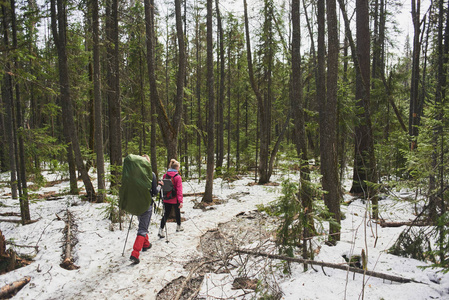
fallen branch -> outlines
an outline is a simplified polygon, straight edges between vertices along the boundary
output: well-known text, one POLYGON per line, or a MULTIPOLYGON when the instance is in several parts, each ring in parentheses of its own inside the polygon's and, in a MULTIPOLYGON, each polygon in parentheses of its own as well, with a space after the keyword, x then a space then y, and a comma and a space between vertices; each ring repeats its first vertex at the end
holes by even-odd
POLYGON ((204 194, 204 192, 199 192, 197 193, 183 193, 183 197, 199 196, 203 196, 204 194))
POLYGON ((199 293, 201 289, 201 284, 195 291, 187 300, 191 300, 196 299, 196 297, 199 293))
POLYGON ((67 208, 66 234, 65 247, 65 257, 63 261, 60 265, 63 268, 68 270, 72 270, 79 269, 79 267, 75 265, 74 265, 72 256, 71 251, 71 238, 72 234, 71 225, 72 219, 71 214, 67 208))
POLYGON ((416 283, 421 283, 423 282, 418 282, 411 279, 401 277, 377 272, 370 271, 352 267, 339 264, 329 263, 290 257, 259 252, 255 252, 246 250, 242 250, 236 249, 235 252, 245 254, 256 256, 260 256, 269 258, 274 259, 278 259, 293 262, 315 265, 337 269, 366 275, 396 282, 403 283, 415 282, 416 283))
POLYGON ((0 216, 15 216, 20 217, 21 215, 20 213, 12 212, 7 212, 3 213, 0 213, 0 216))
MULTIPOLYGON (((22 223, 22 220, 12 219, 0 219, 0 222, 4 222, 17 223, 22 223)), ((39 220, 29 220, 31 221, 27 221, 26 220, 25 225, 37 222, 39 220)))
POLYGON ((44 199, 46 199, 46 201, 54 201, 64 199, 64 197, 49 197, 44 199))
POLYGON ((210 262, 203 262, 197 266, 190 271, 189 274, 182 284, 175 297, 174 300, 179 300, 185 287, 190 280, 194 273, 201 267, 205 264, 210 262))
POLYGON ((18 281, 16 281, 1 288, 0 293, 0 299, 10 298, 28 283, 30 282, 31 278, 27 276, 22 279, 18 281))
POLYGON ((415 226, 420 227, 429 226, 431 225, 427 222, 421 221, 422 222, 412 221, 394 222, 388 222, 381 220, 378 224, 382 227, 392 227, 411 226, 415 226))
POLYGON ((39 246, 24 245, 16 244, 10 241, 6 241, 6 244, 11 245, 15 247, 24 248, 34 248, 37 253, 39 249, 39 246))

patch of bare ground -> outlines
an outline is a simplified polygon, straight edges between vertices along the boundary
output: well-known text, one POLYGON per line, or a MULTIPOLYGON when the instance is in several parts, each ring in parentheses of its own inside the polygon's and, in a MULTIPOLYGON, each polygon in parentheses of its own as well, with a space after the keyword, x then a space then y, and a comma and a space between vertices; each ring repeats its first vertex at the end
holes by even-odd
POLYGON ((208 210, 214 209, 215 204, 216 205, 220 205, 226 203, 227 201, 214 196, 212 200, 212 202, 205 202, 201 201, 193 200, 194 204, 194 209, 201 209, 205 211, 208 210))
MULTIPOLYGON (((238 255, 234 250, 251 244, 258 243, 263 244, 272 238, 272 234, 271 230, 274 220, 265 214, 257 211, 252 211, 237 214, 231 221, 221 224, 216 228, 208 231, 200 238, 200 242, 198 248, 202 253, 202 257, 187 262, 184 267, 188 274, 187 276, 180 276, 166 285, 157 295, 156 300, 196 299, 201 287, 205 274, 210 273, 221 274, 225 273, 229 274, 233 270, 241 266, 234 265, 233 258, 238 255)), ((249 278, 243 275, 234 278, 233 289, 255 290, 257 285, 257 280, 249 278)))

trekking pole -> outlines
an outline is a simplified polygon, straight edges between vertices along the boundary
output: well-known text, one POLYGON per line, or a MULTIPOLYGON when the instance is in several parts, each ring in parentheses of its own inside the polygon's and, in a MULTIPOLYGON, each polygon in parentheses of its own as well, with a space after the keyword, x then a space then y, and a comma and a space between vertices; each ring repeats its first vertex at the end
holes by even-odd
MULTIPOLYGON (((165 229, 166 235, 165 233, 166 239, 166 243, 169 243, 168 237, 167 222, 167 218, 165 221, 165 229)), ((165 213, 164 214, 165 216, 165 213)))
MULTIPOLYGON (((167 218, 166 218, 164 224, 165 222, 165 233, 166 243, 169 243, 168 236, 167 225, 168 215, 167 218)), ((165 217, 166 212, 165 209, 165 205, 163 206, 163 210, 162 219, 164 219, 165 217)))
POLYGON ((161 188, 158 194, 159 199, 158 202, 157 207, 157 211, 159 211, 159 207, 162 199, 162 188, 161 188))
POLYGON ((131 216, 130 222, 129 226, 125 241, 124 247, 123 249, 122 256, 124 256, 124 254, 125 250, 128 237, 132 222, 133 216, 132 214, 131 216))

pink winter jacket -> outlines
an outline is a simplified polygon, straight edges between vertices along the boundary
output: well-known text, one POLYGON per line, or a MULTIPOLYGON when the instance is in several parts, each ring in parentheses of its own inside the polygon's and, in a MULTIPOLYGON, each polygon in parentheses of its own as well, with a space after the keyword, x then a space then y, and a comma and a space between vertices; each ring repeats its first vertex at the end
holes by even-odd
POLYGON ((168 171, 167 173, 163 175, 164 180, 165 179, 167 174, 172 178, 173 183, 176 190, 176 197, 166 200, 162 201, 165 203, 173 204, 182 203, 183 203, 183 198, 182 179, 180 175, 179 175, 177 171, 168 171), (174 175, 178 174, 176 177, 174 175))

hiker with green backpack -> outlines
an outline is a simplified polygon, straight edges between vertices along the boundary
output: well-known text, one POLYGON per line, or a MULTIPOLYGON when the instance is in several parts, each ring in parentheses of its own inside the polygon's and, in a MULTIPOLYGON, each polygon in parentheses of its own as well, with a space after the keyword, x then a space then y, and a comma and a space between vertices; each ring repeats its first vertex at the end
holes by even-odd
POLYGON ((171 159, 168 168, 167 173, 163 177, 162 184, 163 198, 164 210, 164 214, 161 220, 158 236, 161 238, 165 237, 163 230, 173 208, 175 214, 177 225, 176 231, 183 231, 181 224, 181 214, 180 210, 183 206, 183 200, 182 179, 179 173, 180 163, 174 159, 171 159))
POLYGON ((159 193, 160 189, 155 175, 152 171, 149 157, 146 155, 141 156, 130 154, 124 159, 122 177, 122 184, 119 193, 119 205, 121 209, 138 216, 139 223, 137 232, 137 236, 135 240, 130 258, 134 265, 140 262, 139 256, 141 251, 146 251, 152 247, 148 237, 148 230, 152 215, 153 197, 159 193))

